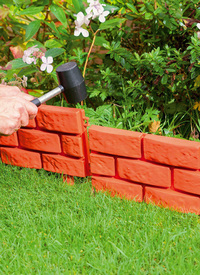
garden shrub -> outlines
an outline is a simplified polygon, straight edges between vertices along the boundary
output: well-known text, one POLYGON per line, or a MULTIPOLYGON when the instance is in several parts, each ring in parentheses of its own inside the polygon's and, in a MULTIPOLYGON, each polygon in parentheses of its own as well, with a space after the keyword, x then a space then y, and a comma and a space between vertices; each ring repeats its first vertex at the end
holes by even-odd
MULTIPOLYGON (((1 73, 3 81, 14 83, 25 75, 28 79, 28 89, 47 91, 57 84, 55 70, 61 63, 75 60, 82 69, 87 85, 89 97, 83 105, 79 106, 95 117, 98 124, 121 128, 168 135, 178 135, 185 138, 199 138, 200 122, 199 112, 200 108, 199 90, 200 84, 200 19, 200 6, 199 1, 161 0, 146 0, 142 1, 120 0, 114 0, 100 1, 106 14, 105 21, 96 17, 90 19, 88 24, 83 25, 84 33, 75 35, 77 15, 81 12, 85 15, 88 7, 93 1, 70 0, 66 1, 53 0, 33 1, 9 0, 5 3, 0 0, 1 36, 1 42, 0 64, 2 68, 1 73), (40 65, 36 64, 29 65, 23 62, 22 57, 23 51, 36 44, 47 57, 52 55, 54 69, 51 74, 40 70, 40 65)), ((57 100, 56 104, 60 104, 57 100)))

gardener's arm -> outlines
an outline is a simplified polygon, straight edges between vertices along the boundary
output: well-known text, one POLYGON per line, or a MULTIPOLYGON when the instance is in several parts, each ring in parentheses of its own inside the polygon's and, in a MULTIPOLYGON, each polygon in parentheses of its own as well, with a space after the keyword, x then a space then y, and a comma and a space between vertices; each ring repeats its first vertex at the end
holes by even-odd
POLYGON ((4 85, 0 85, 0 134, 3 135, 10 135, 17 130, 22 126, 26 126, 29 122, 29 119, 33 119, 36 116, 38 109, 34 104, 30 102, 34 97, 31 96, 27 94, 23 93, 16 87, 8 86, 4 85))

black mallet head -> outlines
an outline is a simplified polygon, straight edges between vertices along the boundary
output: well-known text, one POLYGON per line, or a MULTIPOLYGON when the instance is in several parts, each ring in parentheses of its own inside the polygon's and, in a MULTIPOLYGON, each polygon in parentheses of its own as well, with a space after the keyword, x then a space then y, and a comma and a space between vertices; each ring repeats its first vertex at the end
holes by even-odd
POLYGON ((87 94, 84 79, 76 63, 77 62, 69 62, 59 66, 56 70, 57 75, 59 83, 59 86, 51 91, 47 93, 42 96, 31 101, 33 103, 37 106, 39 106, 43 103, 57 95, 61 93, 63 93, 65 98, 68 103, 77 103, 82 101, 87 98, 87 94))

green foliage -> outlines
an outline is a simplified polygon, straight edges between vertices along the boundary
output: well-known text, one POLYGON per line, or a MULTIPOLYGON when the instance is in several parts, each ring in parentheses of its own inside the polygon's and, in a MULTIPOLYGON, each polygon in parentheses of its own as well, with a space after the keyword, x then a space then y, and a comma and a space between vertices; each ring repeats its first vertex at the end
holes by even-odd
MULTIPOLYGON (((159 120, 161 129, 163 134, 173 131, 173 133, 188 138, 199 135, 198 109, 194 110, 194 106, 200 102, 199 96, 200 82, 200 31, 198 27, 200 12, 200 6, 199 1, 163 0, 126 1, 118 0, 106 0, 100 2, 105 4, 104 9, 110 12, 103 23, 93 18, 87 28, 89 32, 89 37, 74 36, 76 14, 81 11, 86 14, 85 10, 88 5, 87 1, 70 0, 66 1, 53 0, 39 1, 10 1, 5 4, 0 0, 0 15, 1 19, 0 28, 1 42, 0 64, 2 68, 2 73, 6 75, 5 80, 12 81, 14 73, 20 76, 24 75, 28 76, 28 88, 47 91, 57 84, 55 70, 60 64, 73 60, 77 62, 86 80, 89 97, 85 103, 85 107, 92 108, 94 112, 109 105, 118 109, 115 119, 120 119, 120 123, 114 122, 116 127, 124 127, 128 129, 135 129, 136 122, 141 126, 137 130, 148 131, 147 121, 159 120), (37 66, 24 64, 13 52, 13 48, 22 51, 34 45, 45 51, 45 56, 54 56, 54 70, 50 75, 40 71, 37 66), (149 110, 153 110, 157 115, 152 117, 148 116, 149 110), (171 126, 176 121, 177 126, 171 131, 171 126)), ((113 121, 110 116, 110 125, 113 125, 113 121)))

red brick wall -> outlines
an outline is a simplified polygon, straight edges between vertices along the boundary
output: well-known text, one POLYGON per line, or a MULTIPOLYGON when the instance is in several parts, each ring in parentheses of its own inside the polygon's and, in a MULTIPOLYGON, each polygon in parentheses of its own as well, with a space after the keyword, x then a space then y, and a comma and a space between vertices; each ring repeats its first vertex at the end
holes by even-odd
POLYGON ((91 162, 92 184, 97 190, 105 190, 110 191, 112 195, 118 195, 129 199, 133 199, 139 202, 143 201, 161 206, 172 208, 182 212, 190 212, 200 214, 200 142, 189 141, 173 138, 140 133, 92 125, 89 130, 89 136, 91 155, 91 162))
POLYGON ((196 142, 117 129, 92 125, 89 129, 89 137, 87 133, 88 118, 85 118, 84 110, 72 108, 64 108, 60 107, 43 105, 39 109, 38 114, 35 120, 30 121, 29 125, 10 136, 4 136, 0 137, 0 152, 2 161, 7 164, 38 169, 42 168, 46 170, 72 176, 84 177, 92 175, 92 185, 98 190, 105 190, 110 191, 112 195, 116 195, 140 202, 144 201, 148 203, 153 203, 160 206, 169 207, 182 212, 189 212, 200 214, 200 143, 196 142))
POLYGON ((87 122, 85 116, 84 110, 78 109, 43 105, 38 109, 38 114, 35 120, 31 120, 28 126, 19 130, 10 136, 0 136, 0 146, 1 158, 4 163, 18 166, 39 169, 43 168, 45 170, 73 176, 84 177, 90 175, 88 159, 89 161, 87 130, 87 122))

